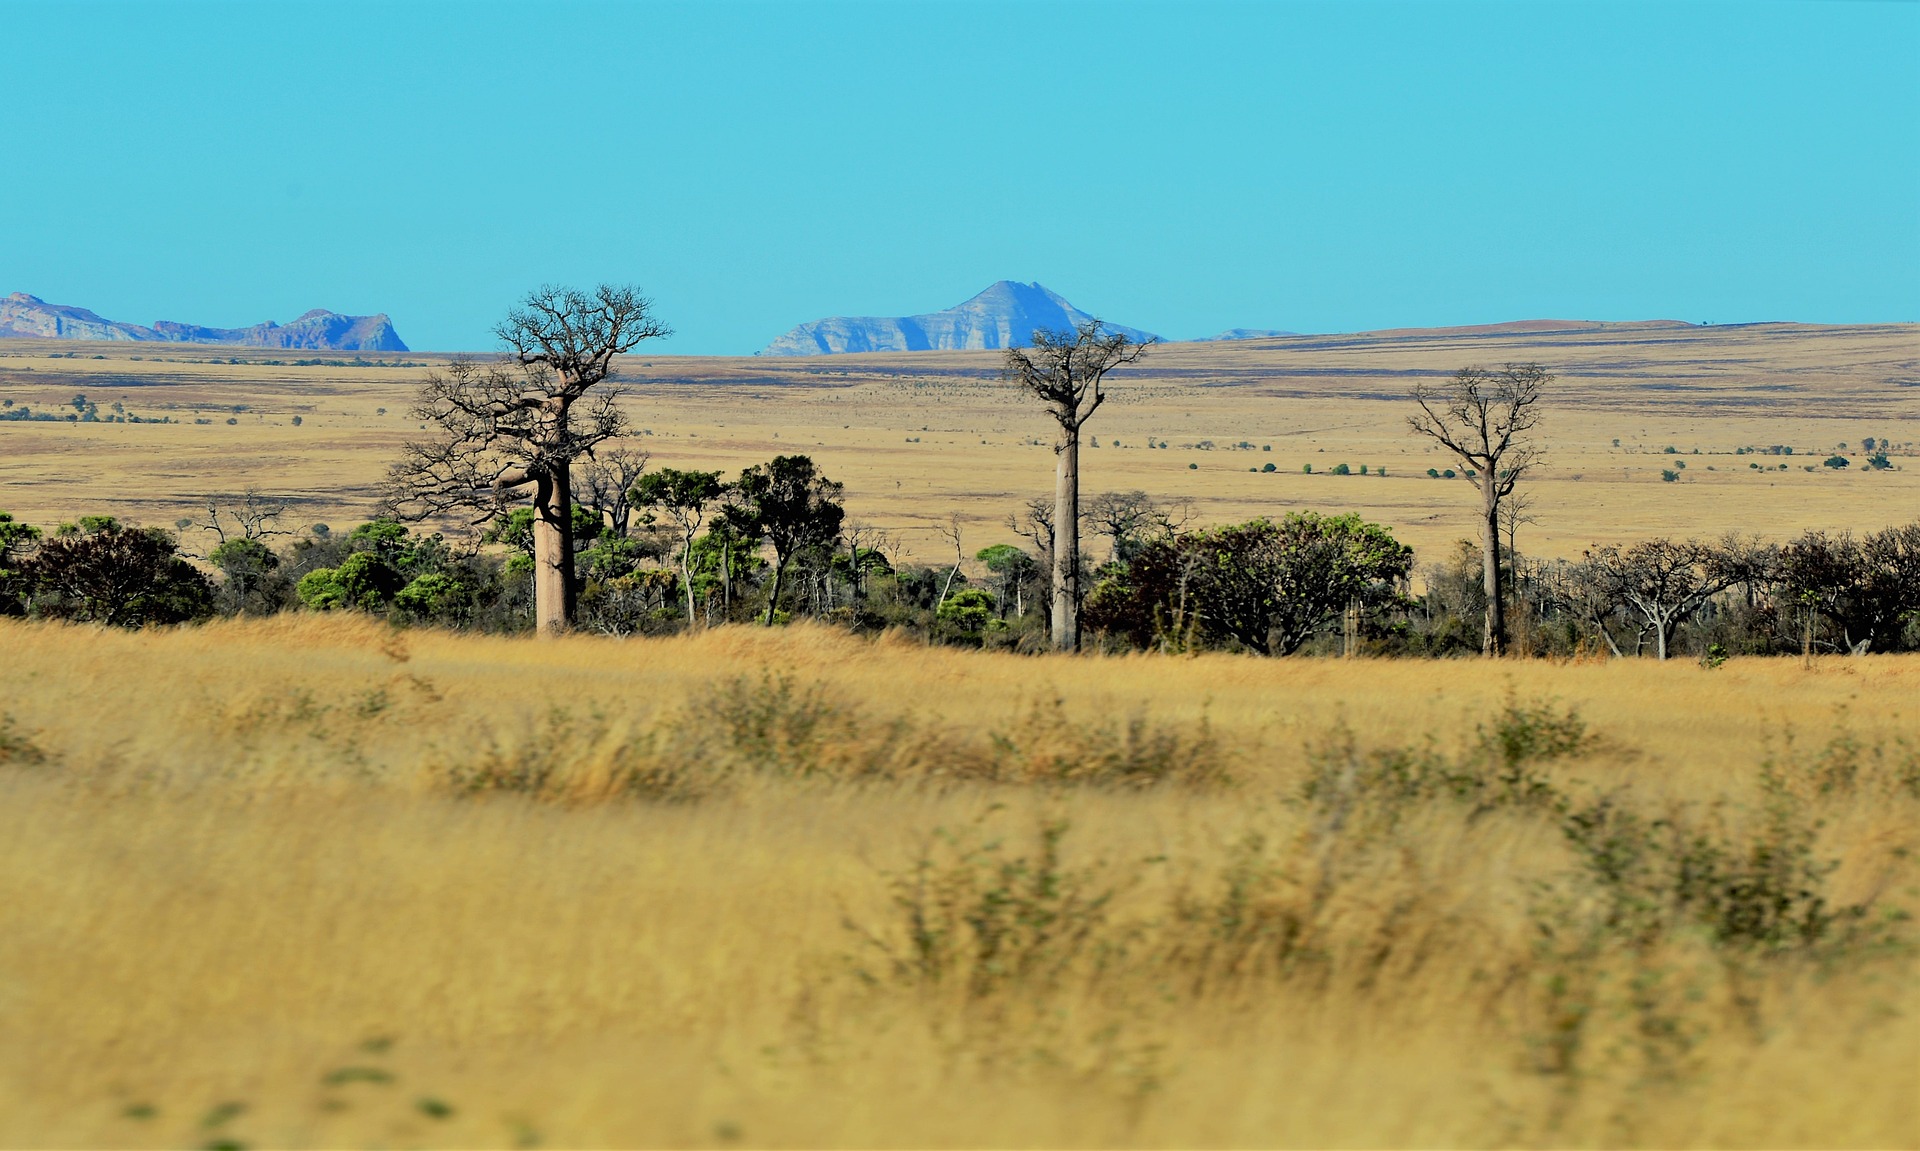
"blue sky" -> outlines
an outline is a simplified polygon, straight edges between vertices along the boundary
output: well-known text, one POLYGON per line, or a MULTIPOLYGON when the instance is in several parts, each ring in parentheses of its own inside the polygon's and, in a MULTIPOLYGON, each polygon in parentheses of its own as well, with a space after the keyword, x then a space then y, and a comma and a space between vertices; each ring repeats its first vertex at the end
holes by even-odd
POLYGON ((793 324, 831 314, 906 314, 950 306, 997 279, 1038 280, 1099 315, 1182 339, 1236 326, 1325 331, 1556 318, 1847 322, 1920 320, 1920 5, 1909 3, 1037 3, 367 4, 6 4, 8 116, 0 120, 0 286, 144 324, 162 318, 233 327, 315 308, 388 313, 415 349, 481 349, 503 309, 536 283, 637 282, 678 332, 660 352, 751 353, 793 324))

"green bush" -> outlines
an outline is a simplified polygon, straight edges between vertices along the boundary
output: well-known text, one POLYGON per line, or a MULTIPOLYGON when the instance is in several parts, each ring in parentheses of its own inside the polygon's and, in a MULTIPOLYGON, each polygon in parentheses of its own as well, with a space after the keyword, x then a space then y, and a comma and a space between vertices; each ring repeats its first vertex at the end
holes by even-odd
POLYGON ((964 588, 952 594, 937 608, 937 618, 952 625, 965 634, 978 634, 994 619, 994 599, 990 593, 980 588, 964 588))

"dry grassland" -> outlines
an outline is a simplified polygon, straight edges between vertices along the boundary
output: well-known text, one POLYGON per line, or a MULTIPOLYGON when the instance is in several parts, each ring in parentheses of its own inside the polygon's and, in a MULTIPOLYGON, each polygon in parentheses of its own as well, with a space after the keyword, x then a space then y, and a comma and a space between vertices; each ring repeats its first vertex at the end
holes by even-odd
POLYGON ((389 630, 373 621, 285 617, 134 634, 0 621, 0 940, 0 1142, 10 1145, 1365 1146, 1497 1145, 1910 1146, 1920 1140, 1920 989, 1907 914, 1920 908, 1919 658, 1572 664, 1256 660, 1236 657, 1015 658, 810 630, 731 629, 669 640, 532 642, 389 630), (1838 915, 1818 940, 1760 937, 1736 915, 1634 929, 1651 911, 1594 886, 1544 789, 1582 812, 1596 795, 1726 845, 1751 877, 1774 818, 1813 831, 1804 880, 1829 902, 1785 892, 1795 914, 1838 915), (1517 685, 1519 711, 1548 725, 1572 705, 1595 736, 1522 756, 1514 779, 1399 794, 1366 749, 1435 745, 1466 771, 1517 685), (1044 830, 1065 820, 1054 865, 1044 830))
MULTIPOLYGON (((1544 432, 1552 451, 1533 488, 1537 525, 1523 530, 1521 548, 1540 555, 1573 555, 1594 542, 1743 530, 1784 537, 1810 526, 1871 530, 1910 519, 1920 507, 1920 454, 1908 448, 1890 472, 1807 470, 1843 442, 1855 449, 1864 436, 1920 445, 1920 326, 1545 324, 1169 345, 1117 380, 1113 401, 1088 427, 1102 445, 1082 462, 1088 491, 1141 488, 1163 499, 1192 499, 1201 522, 1224 522, 1294 509, 1355 510, 1391 526, 1430 559, 1473 530, 1467 485, 1427 479, 1426 468, 1448 464, 1406 432, 1407 395, 1415 380, 1442 378, 1463 365, 1539 360, 1558 375, 1544 432), (1310 475, 1342 463, 1388 469, 1385 477, 1310 475), (1793 445, 1793 458, 1733 456, 1737 446, 1793 445), (1661 482, 1669 444, 1687 455, 1680 482, 1661 482), (1174 446, 1148 451, 1148 437, 1174 446)), ((0 423, 0 506, 36 523, 109 508, 164 525, 195 510, 199 496, 254 487, 296 501, 298 521, 351 522, 370 514, 381 474, 415 426, 404 415, 419 369, 264 365, 305 353, 0 340, 0 398, 52 409, 82 391, 102 406, 117 401, 145 416, 173 415, 176 425, 0 423)), ((642 442, 662 465, 732 470, 780 452, 809 452, 846 485, 853 518, 891 530, 907 552, 934 561, 945 546, 931 529, 956 510, 968 521, 968 549, 1012 539, 1002 522, 1024 499, 1051 491, 1053 431, 1042 412, 996 382, 997 352, 771 359, 703 357, 632 358, 619 371, 642 442)))

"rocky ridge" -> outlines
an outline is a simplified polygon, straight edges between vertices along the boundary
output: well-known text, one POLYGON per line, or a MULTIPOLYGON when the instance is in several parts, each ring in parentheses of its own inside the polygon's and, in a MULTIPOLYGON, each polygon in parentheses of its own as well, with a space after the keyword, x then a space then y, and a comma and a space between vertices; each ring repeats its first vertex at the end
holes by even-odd
POLYGON ((387 315, 348 316, 321 309, 310 310, 284 326, 270 321, 243 328, 225 329, 161 320, 149 327, 107 319, 79 306, 50 304, 23 291, 0 297, 0 337, 109 341, 183 342, 291 349, 402 352, 410 350, 399 337, 387 315))
MULTIPOLYGON (((995 349, 1027 344, 1036 329, 1065 330, 1095 318, 1039 284, 1001 280, 960 305, 939 312, 903 317, 830 317, 799 325, 773 341, 758 354, 769 356, 800 356, 885 351, 995 349)), ((1102 329, 1142 340, 1158 338, 1140 329, 1108 323, 1102 329)))

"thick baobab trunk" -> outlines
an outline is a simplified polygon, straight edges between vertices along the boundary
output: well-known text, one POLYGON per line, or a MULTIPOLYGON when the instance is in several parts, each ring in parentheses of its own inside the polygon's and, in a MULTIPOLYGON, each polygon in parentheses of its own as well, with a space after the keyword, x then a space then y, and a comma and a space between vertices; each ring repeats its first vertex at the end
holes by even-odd
POLYGON ((1078 473, 1079 428, 1073 425, 1063 425, 1062 441, 1057 450, 1056 496, 1054 526, 1052 639, 1054 648, 1061 651, 1077 651, 1079 640, 1078 617, 1079 598, 1078 473))
POLYGON ((553 477, 541 477, 536 486, 534 527, 534 585, 537 634, 543 637, 557 636, 570 629, 574 613, 574 561, 571 534, 571 507, 567 466, 561 463, 553 477))
POLYGON ((1487 601, 1483 637, 1483 654, 1492 657, 1503 655, 1506 647, 1505 607, 1500 578, 1499 508, 1493 475, 1489 472, 1481 477, 1483 498, 1483 587, 1487 601))

